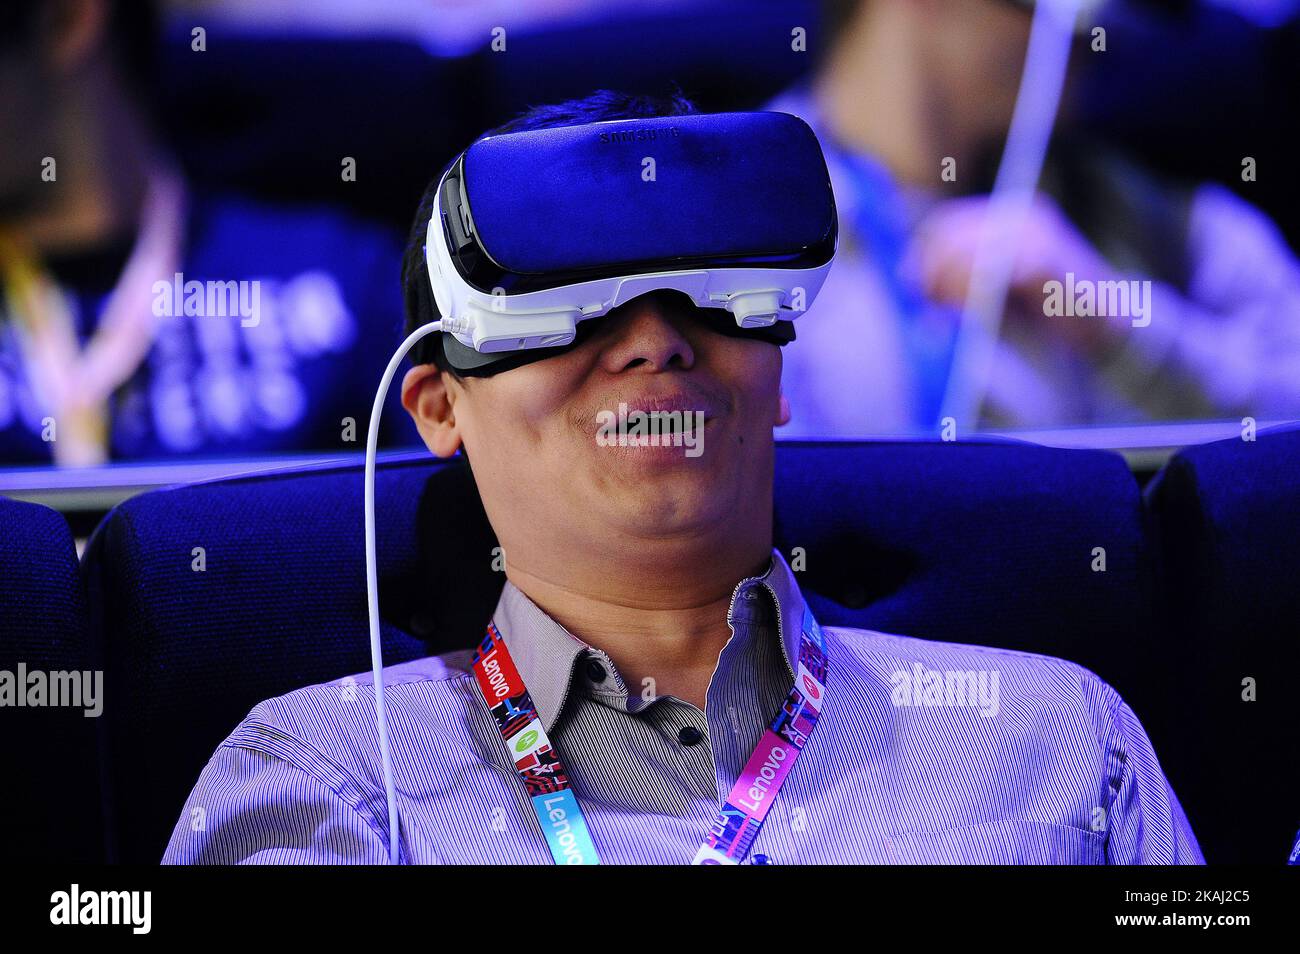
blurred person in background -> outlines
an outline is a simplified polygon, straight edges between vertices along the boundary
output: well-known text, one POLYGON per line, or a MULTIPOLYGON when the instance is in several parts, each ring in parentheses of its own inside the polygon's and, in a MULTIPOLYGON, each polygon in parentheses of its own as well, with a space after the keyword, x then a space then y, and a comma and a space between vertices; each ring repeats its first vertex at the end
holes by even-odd
MULTIPOLYGON (((1300 266, 1272 220, 1219 185, 1164 182, 1101 144, 1057 137, 1034 203, 1017 234, 990 220, 989 190, 1015 106, 1034 5, 1016 0, 832 0, 824 8, 829 43, 814 73, 767 105, 808 120, 824 146, 839 207, 841 235, 836 263, 786 365, 784 386, 793 410, 789 436, 860 436, 887 431, 932 430, 939 422, 957 328, 984 227, 1013 243, 1011 285, 978 421, 981 426, 1059 426, 1250 415, 1261 419, 1300 417, 1300 266), (1125 282, 1136 296, 1124 314, 1082 316, 1061 300, 1108 282, 1125 282)), ((1090 55, 1085 31, 1074 56, 1090 55)))
MULTIPOLYGON (((94 465, 114 460, 362 449, 375 387, 386 361, 389 342, 402 319, 398 274, 399 237, 328 208, 271 206, 230 195, 207 194, 184 177, 163 141, 153 104, 158 33, 155 9, 144 0, 12 0, 0 7, 0 409, 0 464, 94 465)), ((413 428, 399 419, 400 434, 414 441, 413 428)))

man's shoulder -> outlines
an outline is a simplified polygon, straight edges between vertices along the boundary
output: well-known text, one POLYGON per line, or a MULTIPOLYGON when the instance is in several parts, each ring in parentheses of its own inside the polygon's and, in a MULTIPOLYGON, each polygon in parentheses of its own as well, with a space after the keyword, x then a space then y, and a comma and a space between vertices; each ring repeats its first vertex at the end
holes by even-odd
MULTIPOLYGON (((324 752, 352 750, 355 739, 375 737, 375 700, 373 672, 368 671, 310 685, 265 700, 254 706, 223 744, 260 749, 286 758, 303 748, 324 752)), ((440 655, 424 657, 383 668, 385 711, 390 727, 413 722, 444 727, 448 709, 464 711, 472 699, 473 681, 471 666, 472 650, 460 650, 440 655)))

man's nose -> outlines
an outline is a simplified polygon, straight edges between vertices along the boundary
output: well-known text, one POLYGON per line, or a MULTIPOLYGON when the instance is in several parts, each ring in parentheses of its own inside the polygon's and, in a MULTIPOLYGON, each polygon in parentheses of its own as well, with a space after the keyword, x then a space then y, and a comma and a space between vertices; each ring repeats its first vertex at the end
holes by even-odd
POLYGON ((602 356, 602 362, 606 369, 614 373, 637 367, 652 371, 661 371, 676 367, 683 369, 690 368, 695 360, 694 351, 684 330, 686 323, 692 320, 688 312, 693 305, 672 300, 676 297, 652 293, 631 300, 606 318, 613 323, 612 334, 602 356))

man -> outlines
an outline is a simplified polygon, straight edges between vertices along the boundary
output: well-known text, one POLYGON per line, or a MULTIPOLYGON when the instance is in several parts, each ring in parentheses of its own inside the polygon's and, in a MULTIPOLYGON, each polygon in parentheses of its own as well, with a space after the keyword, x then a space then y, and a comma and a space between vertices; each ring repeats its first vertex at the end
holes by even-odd
MULTIPOLYGON (((387 320, 396 331, 400 306, 392 282, 400 243, 389 231, 322 207, 289 208, 195 188, 182 174, 158 131, 152 5, 138 0, 20 0, 0 6, 0 280, 0 464, 98 465, 109 461, 358 449, 366 431, 374 385, 387 357, 387 338, 360 332, 387 320)), ((393 424, 414 441, 409 419, 393 403, 393 424)))
MULTIPOLYGON (((826 0, 826 46, 813 73, 764 107, 805 118, 824 145, 840 210, 841 246, 822 295, 802 328, 804 347, 790 351, 783 382, 792 407, 791 437, 858 437, 909 430, 933 434, 943 416, 961 313, 985 226, 998 230, 1012 266, 1007 304, 988 376, 978 387, 979 421, 958 421, 958 427, 1038 427, 1222 418, 1292 419, 1300 414, 1300 265, 1278 229, 1264 214, 1219 185, 1184 186, 1160 180, 1093 140, 1060 140, 1048 157, 1039 195, 1018 231, 993 220, 987 192, 1011 121, 1028 42, 1033 4, 1025 0, 826 0)), ((1109 56, 1079 43, 1075 61, 1109 56)), ((1123 45, 1128 36, 1115 25, 1110 42, 1123 45)), ((1103 16, 1081 22, 1113 25, 1103 16)))
MULTIPOLYGON (((489 375, 462 376, 445 351, 447 336, 403 379, 402 400, 429 449, 441 457, 464 451, 505 556, 506 582, 478 659, 469 649, 388 668, 383 680, 400 810, 400 860, 412 863, 547 863, 558 855, 541 820, 569 825, 578 812, 601 863, 687 863, 696 858, 724 799, 761 801, 767 816, 747 852, 752 863, 956 862, 1195 863, 1203 858, 1137 717, 1107 684, 1075 664, 1030 654, 930 642, 866 631, 817 627, 786 560, 773 547, 773 430, 791 416, 780 390, 782 350, 775 342, 721 333, 713 315, 673 291, 653 291, 585 323, 585 336, 560 352, 489 375), (537 815, 484 692, 501 681, 526 685, 537 715, 527 743, 568 777, 569 809, 537 815), (620 405, 704 411, 702 455, 604 443, 596 435, 600 412, 620 405), (903 681, 932 673, 977 677, 983 706, 914 706, 903 681), (767 747, 774 714, 792 713, 792 698, 817 709, 798 755, 767 747), (752 753, 765 751, 772 765, 755 765, 752 753)), ((258 705, 215 753, 187 801, 164 858, 165 863, 385 862, 390 834, 368 676, 291 692, 258 705)), ((601 94, 532 111, 497 132, 693 113, 690 102, 601 94)), ((428 295, 424 237, 437 193, 434 181, 416 217, 403 276, 408 304, 428 295)))

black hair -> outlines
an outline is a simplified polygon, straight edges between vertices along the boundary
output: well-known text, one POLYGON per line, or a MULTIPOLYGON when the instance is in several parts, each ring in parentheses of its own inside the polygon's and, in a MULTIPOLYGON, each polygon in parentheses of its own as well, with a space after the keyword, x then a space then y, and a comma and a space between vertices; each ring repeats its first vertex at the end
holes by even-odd
MULTIPOLYGON (((601 89, 586 97, 555 104, 530 107, 514 118, 484 134, 489 135, 583 124, 611 120, 676 116, 699 113, 698 107, 678 90, 666 96, 626 93, 601 89)), ((441 174, 430 181, 423 194, 413 221, 402 262, 402 281, 406 335, 410 334, 422 325, 439 317, 426 270, 424 244, 429 221, 435 206, 441 174)), ((415 364, 432 363, 458 380, 463 379, 444 357, 440 335, 434 334, 420 341, 409 353, 415 364)))

